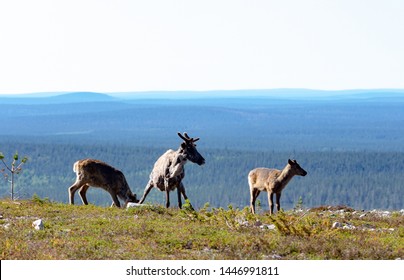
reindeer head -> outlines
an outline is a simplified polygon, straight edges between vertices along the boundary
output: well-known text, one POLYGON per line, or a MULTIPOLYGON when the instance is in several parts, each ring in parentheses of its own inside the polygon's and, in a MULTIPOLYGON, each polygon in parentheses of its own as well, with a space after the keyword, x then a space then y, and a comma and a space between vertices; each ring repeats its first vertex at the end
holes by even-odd
POLYGON ((184 141, 181 145, 181 149, 186 159, 190 160, 190 161, 199 165, 203 165, 205 163, 205 159, 201 156, 199 152, 197 151, 195 142, 199 140, 199 138, 190 138, 185 132, 184 134, 178 133, 178 136, 184 141))
POLYGON ((291 167, 291 168, 294 172, 296 175, 305 176, 307 175, 307 172, 302 168, 300 166, 297 162, 296 160, 290 160, 289 158, 288 163, 291 167))
POLYGON ((127 203, 128 202, 138 203, 139 201, 139 199, 137 199, 137 195, 132 193, 128 193, 128 199, 127 203))

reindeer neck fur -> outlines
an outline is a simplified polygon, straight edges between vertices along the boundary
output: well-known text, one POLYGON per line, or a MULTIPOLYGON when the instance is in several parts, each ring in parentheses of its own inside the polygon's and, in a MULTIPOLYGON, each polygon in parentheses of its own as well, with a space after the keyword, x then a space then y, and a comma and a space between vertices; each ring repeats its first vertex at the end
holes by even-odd
POLYGON ((186 164, 188 160, 187 159, 184 150, 180 147, 175 153, 173 164, 174 162, 174 165, 181 164, 182 166, 186 164))
POLYGON ((183 168, 187 161, 186 157, 184 153, 184 150, 180 147, 179 149, 172 154, 173 155, 171 161, 171 163, 169 169, 170 176, 168 176, 172 178, 181 175, 184 171, 184 169, 183 168))
POLYGON ((293 177, 295 175, 296 175, 293 171, 290 165, 288 163, 283 170, 282 170, 277 179, 282 189, 286 186, 293 177))

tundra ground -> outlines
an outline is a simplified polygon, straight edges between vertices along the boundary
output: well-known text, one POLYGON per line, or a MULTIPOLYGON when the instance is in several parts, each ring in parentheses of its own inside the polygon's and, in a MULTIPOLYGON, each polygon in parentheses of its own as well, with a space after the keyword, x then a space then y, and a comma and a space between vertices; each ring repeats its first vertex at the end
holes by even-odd
POLYGON ((294 210, 278 213, 271 216, 257 208, 259 214, 253 216, 247 207, 243 209, 224 208, 211 208, 207 205, 198 211, 194 211, 185 204, 182 210, 177 208, 169 209, 155 205, 127 209, 107 208, 91 205, 86 206, 55 203, 35 196, 33 199, 20 201, 0 200, 0 256, 1 260, 92 259, 189 259, 193 260, 218 259, 236 260, 289 259, 385 259, 404 259, 404 211, 389 212, 377 211, 356 211, 347 207, 319 207, 315 209, 294 210), (31 224, 38 219, 43 219, 44 230, 36 230, 31 224))

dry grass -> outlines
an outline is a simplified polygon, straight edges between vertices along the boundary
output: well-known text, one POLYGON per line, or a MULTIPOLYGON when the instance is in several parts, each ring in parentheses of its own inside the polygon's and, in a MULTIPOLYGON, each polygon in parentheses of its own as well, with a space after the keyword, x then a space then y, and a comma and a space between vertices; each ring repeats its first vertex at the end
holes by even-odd
POLYGON ((250 214, 248 209, 211 209, 207 206, 197 212, 191 210, 185 205, 184 209, 166 209, 160 206, 149 206, 125 210, 114 208, 106 208, 95 206, 73 206, 50 202, 37 197, 30 200, 15 202, 8 200, 0 200, 0 259, 157 259, 391 259, 404 258, 404 214, 397 212, 384 217, 376 213, 364 213, 351 210, 325 208, 299 212, 289 211, 272 216, 250 214), (32 222, 39 218, 44 221, 44 230, 35 230, 32 226, 32 222), (332 228, 334 222, 349 225, 352 229, 332 228), (276 229, 267 229, 265 225, 275 225, 276 229))

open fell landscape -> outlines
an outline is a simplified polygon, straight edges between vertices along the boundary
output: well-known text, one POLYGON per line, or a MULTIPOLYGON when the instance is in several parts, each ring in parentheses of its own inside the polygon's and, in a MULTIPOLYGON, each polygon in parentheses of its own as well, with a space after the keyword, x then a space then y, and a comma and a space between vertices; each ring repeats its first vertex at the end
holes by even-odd
POLYGON ((15 152, 28 158, 21 171, 15 178, 15 201, 9 200, 11 186, 7 180, 0 180, 0 253, 1 259, 404 259, 403 199, 404 195, 404 91, 352 91, 334 97, 332 92, 304 92, 307 98, 300 98, 302 92, 277 91, 225 92, 203 93, 189 100, 186 93, 171 94, 161 93, 148 94, 148 98, 122 94, 79 93, 1 98, 0 149, 7 164, 15 152), (146 200, 146 206, 128 209, 109 208, 111 197, 104 190, 90 189, 88 196, 90 206, 82 206, 78 198, 75 205, 68 205, 68 188, 74 183, 73 162, 83 158, 97 158, 123 171, 133 193, 142 195, 154 162, 168 149, 177 149, 180 143, 177 133, 184 131, 200 139, 197 150, 207 159, 203 167, 187 163, 184 185, 195 211, 185 204, 182 210, 177 208, 174 192, 170 209, 164 208, 164 194, 154 188, 146 200), (296 159, 309 174, 304 177, 294 178, 282 193, 282 212, 269 217, 266 193, 258 197, 257 216, 249 212, 248 172, 255 167, 283 168, 289 158, 296 159), (44 229, 36 230, 31 224, 41 218, 44 229))
POLYGON ((225 208, 212 208, 208 205, 197 211, 192 210, 186 203, 182 209, 174 208, 167 209, 159 205, 149 205, 129 209, 107 208, 93 205, 83 206, 75 206, 52 202, 36 196, 29 200, 15 201, 4 199, 0 201, 0 259, 26 259, 30 260, 69 259, 115 259, 119 260, 140 259, 179 259, 202 260, 208 259, 235 260, 284 260, 321 259, 346 260, 359 259, 386 260, 404 258, 404 211, 359 211, 343 206, 334 207, 328 206, 307 209, 297 204, 295 209, 272 215, 265 214, 252 215, 248 208, 240 209, 231 207, 225 208), (32 223, 42 218, 43 228, 35 229, 32 223))
MULTIPOLYGON (((16 196, 21 199, 30 198, 35 194, 57 202, 67 202, 67 188, 73 184, 75 177, 72 168, 75 161, 85 158, 99 159, 119 169, 124 173, 132 191, 140 196, 144 190, 154 163, 168 149, 178 149, 181 140, 176 132, 188 132, 191 137, 199 137, 198 150, 207 161, 202 167, 190 163, 186 165, 185 187, 193 206, 200 208, 208 201, 212 207, 226 207, 230 204, 241 209, 249 204, 247 173, 255 167, 283 168, 289 159, 296 159, 308 173, 306 177, 293 179, 286 189, 282 199, 282 207, 287 211, 301 198, 307 207, 315 207, 321 205, 347 205, 359 210, 383 209, 388 210, 399 210, 403 208, 404 183, 404 92, 400 90, 345 91, 335 93, 334 91, 282 90, 198 92, 164 92, 124 94, 77 93, 57 94, 43 94, 0 98, 0 149, 8 164, 17 150, 21 157, 27 156, 28 160, 15 182, 16 196)), ((102 191, 89 189, 90 203, 105 206, 110 205, 110 197, 102 191)), ((6 180, 0 180, 0 197, 10 197, 10 186, 6 180)), ((149 195, 147 202, 162 203, 163 194, 154 190, 149 195)), ((260 198, 264 207, 268 204, 262 193, 260 198)))

